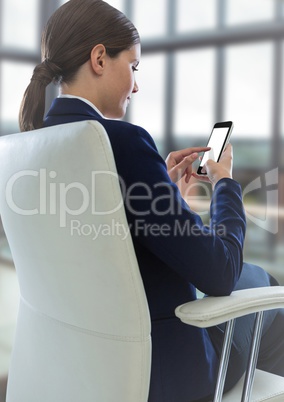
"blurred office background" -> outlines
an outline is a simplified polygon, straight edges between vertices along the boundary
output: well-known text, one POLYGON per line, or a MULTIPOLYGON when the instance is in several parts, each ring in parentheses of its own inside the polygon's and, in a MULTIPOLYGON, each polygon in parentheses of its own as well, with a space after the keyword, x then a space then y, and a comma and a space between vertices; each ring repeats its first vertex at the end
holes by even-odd
MULTIPOLYGON (((154 138, 162 155, 166 156, 171 150, 198 145, 205 145, 213 124, 218 121, 233 120, 235 126, 231 141, 234 147, 234 176, 242 184, 248 220, 248 228, 245 249, 245 259, 263 266, 284 284, 284 202, 283 177, 284 159, 283 149, 284 135, 284 80, 283 76, 284 56, 284 0, 109 0, 110 4, 124 12, 135 24, 140 32, 142 43, 142 57, 136 77, 140 89, 138 94, 134 95, 126 117, 130 121, 147 129, 154 138)), ((23 93, 30 79, 34 66, 40 62, 40 32, 50 14, 65 1, 55 0, 0 0, 0 136, 18 131, 18 110, 23 93)), ((8 335, 11 331, 9 317, 15 312, 18 292, 12 276, 13 264, 3 230, 0 229, 0 259, 2 263, 0 273, 0 323, 8 335)), ((208 221, 208 203, 210 189, 192 182, 189 188, 185 189, 190 205, 208 221)), ((57 88, 49 88, 47 105, 56 94, 57 88)), ((10 350, 4 340, 4 349, 10 350)))
MULTIPOLYGON (((234 146, 234 175, 241 183, 244 190, 244 199, 248 214, 248 231, 245 250, 246 259, 261 264, 281 277, 284 251, 283 243, 284 201, 283 178, 284 102, 283 58, 284 34, 284 0, 110 0, 110 4, 121 10, 132 19, 140 32, 142 43, 142 59, 136 76, 140 91, 134 96, 126 118, 132 122, 141 125, 149 131, 154 138, 161 153, 165 156, 172 150, 195 145, 205 145, 214 122, 233 119, 235 126, 231 142, 234 146)), ((0 134, 3 135, 18 131, 18 110, 23 93, 29 81, 34 67, 40 60, 40 32, 48 17, 65 0, 0 0, 0 134)), ((189 202, 206 218, 206 208, 207 190, 192 183, 189 202), (193 197, 200 194, 200 206, 193 197)), ((57 88, 49 88, 47 106, 56 94, 57 88)))

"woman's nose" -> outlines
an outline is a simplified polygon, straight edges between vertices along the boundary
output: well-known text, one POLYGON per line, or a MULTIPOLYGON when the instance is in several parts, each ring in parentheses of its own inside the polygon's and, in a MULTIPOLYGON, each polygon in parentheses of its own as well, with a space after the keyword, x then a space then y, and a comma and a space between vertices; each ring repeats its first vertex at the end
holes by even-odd
POLYGON ((132 92, 133 93, 135 93, 139 91, 139 88, 136 81, 134 82, 134 86, 132 92))

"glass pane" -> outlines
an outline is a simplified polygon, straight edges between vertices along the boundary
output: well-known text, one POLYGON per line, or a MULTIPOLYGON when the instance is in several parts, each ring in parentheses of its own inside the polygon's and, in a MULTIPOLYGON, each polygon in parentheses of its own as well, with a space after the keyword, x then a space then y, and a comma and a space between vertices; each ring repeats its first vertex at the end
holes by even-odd
POLYGON ((4 0, 3 5, 3 15, 2 38, 4 46, 11 46, 24 49, 33 50, 37 50, 40 45, 40 37, 38 33, 39 7, 39 0, 4 0))
POLYGON ((176 54, 176 78, 174 100, 175 98, 174 117, 174 133, 180 136, 205 135, 209 135, 213 124, 214 102, 214 89, 215 63, 214 50, 210 49, 205 50, 191 51, 181 51, 176 54))
POLYGON ((155 55, 143 56, 138 68, 139 70, 136 74, 137 83, 140 91, 132 96, 130 113, 131 122, 141 126, 147 130, 155 139, 162 140, 164 129, 164 110, 165 88, 165 56, 160 54, 155 55))
POLYGON ((225 81, 225 106, 224 119, 233 120, 235 127, 234 131, 238 134, 238 137, 244 137, 248 139, 255 139, 266 138, 270 137, 271 125, 272 93, 272 62, 273 52, 272 44, 265 43, 263 44, 256 44, 233 46, 227 50, 226 54, 227 58, 227 65, 225 81))
POLYGON ((281 115, 282 121, 281 129, 283 141, 284 141, 284 70, 283 72, 284 66, 284 42, 282 42, 282 103, 281 101, 282 111, 281 115))
POLYGON ((140 34, 141 37, 145 37, 161 35, 166 33, 167 25, 166 27, 167 15, 167 0, 145 0, 141 1, 136 0, 134 4, 134 12, 133 21, 140 34))
POLYGON ((106 2, 110 4, 110 5, 123 12, 124 10, 124 0, 109 0, 106 2))
POLYGON ((195 30, 214 28, 216 24, 216 0, 177 0, 177 32, 183 32, 195 30))
MULTIPOLYGON (((124 6, 125 0, 107 0, 107 3, 114 7, 123 12, 124 10, 124 6)), ((58 5, 62 5, 64 4, 68 1, 70 0, 60 0, 60 4, 58 5)))
POLYGON ((234 46, 227 50, 227 67, 225 79, 225 102, 224 119, 233 120, 235 126, 232 138, 232 142, 235 146, 234 159, 234 166, 241 168, 250 167, 262 168, 269 165, 271 161, 272 143, 271 139, 272 133, 271 129, 272 123, 272 69, 273 65, 272 58, 272 44, 258 44, 234 46))
MULTIPOLYGON (((280 154, 281 156, 281 166, 284 166, 284 70, 283 72, 284 64, 284 42, 282 42, 282 78, 281 97, 281 134, 282 146, 280 154)), ((284 191, 283 193, 283 204, 284 202, 284 191)))
POLYGON ((34 64, 25 64, 13 62, 2 62, 0 74, 2 80, 1 91, 1 101, 0 118, 2 127, 2 131, 6 133, 13 132, 18 130, 18 115, 21 101, 25 90, 30 81, 34 67, 34 64))
POLYGON ((260 21, 265 20, 272 19, 274 14, 274 1, 264 0, 227 0, 227 23, 230 24, 243 23, 260 21))

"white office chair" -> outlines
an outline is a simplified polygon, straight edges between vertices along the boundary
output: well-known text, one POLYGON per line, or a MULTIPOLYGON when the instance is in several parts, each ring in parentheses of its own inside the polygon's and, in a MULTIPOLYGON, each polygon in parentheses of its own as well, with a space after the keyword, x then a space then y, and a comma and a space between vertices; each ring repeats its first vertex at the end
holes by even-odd
MULTIPOLYGON (((21 296, 16 334, 8 379, 7 402, 95 402, 147 402, 151 364, 150 320, 147 302, 125 214, 112 150, 105 130, 98 122, 80 122, 2 137, 0 141, 0 211, 18 275, 21 296)), ((260 373, 269 379, 261 393, 261 398, 253 401, 284 401, 284 379, 265 373, 260 373), (270 399, 275 390, 283 397, 270 399), (275 382, 270 390, 271 377, 275 382)), ((283 287, 272 289, 273 307, 283 304, 283 287)), ((187 304, 176 310, 185 322, 190 319, 187 304)), ((230 295, 226 300, 234 300, 230 295)), ((227 313, 225 320, 231 317, 227 313)))
POLYGON ((278 308, 283 308, 284 298, 284 286, 279 286, 241 290, 233 292, 230 296, 218 297, 208 297, 184 304, 176 308, 176 314, 184 323, 202 328, 206 328, 226 322, 226 328, 224 336, 223 348, 214 398, 214 402, 235 402, 239 401, 244 402, 259 402, 263 401, 276 402, 284 401, 284 378, 260 370, 256 370, 256 366, 261 337, 264 310, 265 311, 278 308), (246 373, 232 390, 223 395, 223 391, 232 342, 235 322, 236 318, 252 313, 256 313, 253 335, 251 342, 251 348, 246 373))
POLYGON ((16 334, 8 383, 7 402, 53 402, 104 401, 143 402, 147 400, 149 383, 151 352, 150 325, 148 307, 130 235, 126 236, 124 230, 128 229, 113 157, 107 135, 99 123, 82 122, 1 138, 0 153, 1 178, 0 183, 1 192, 0 211, 19 280, 21 296, 16 334), (104 231, 96 240, 92 224, 104 231))

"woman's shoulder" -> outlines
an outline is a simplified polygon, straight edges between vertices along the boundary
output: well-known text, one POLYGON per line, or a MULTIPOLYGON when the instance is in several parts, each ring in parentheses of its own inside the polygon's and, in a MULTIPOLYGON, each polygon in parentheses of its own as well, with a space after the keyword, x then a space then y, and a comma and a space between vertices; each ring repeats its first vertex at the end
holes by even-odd
POLYGON ((147 138, 152 138, 150 134, 143 128, 137 125, 124 121, 120 120, 104 119, 99 119, 98 121, 103 125, 109 135, 113 134, 113 133, 120 136, 120 138, 130 136, 128 135, 135 136, 139 136, 147 138))
POLYGON ((156 149, 155 143, 152 137, 147 130, 140 126, 125 121, 117 120, 113 120, 103 119, 99 120, 106 130, 110 138, 111 139, 123 142, 127 141, 128 145, 131 146, 131 144, 139 143, 142 144, 142 143, 147 144, 156 149))

